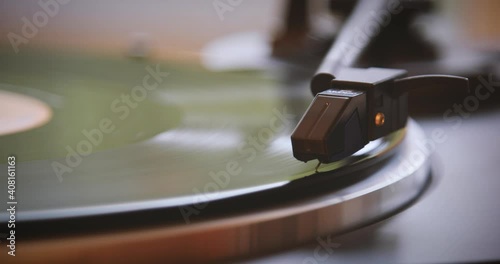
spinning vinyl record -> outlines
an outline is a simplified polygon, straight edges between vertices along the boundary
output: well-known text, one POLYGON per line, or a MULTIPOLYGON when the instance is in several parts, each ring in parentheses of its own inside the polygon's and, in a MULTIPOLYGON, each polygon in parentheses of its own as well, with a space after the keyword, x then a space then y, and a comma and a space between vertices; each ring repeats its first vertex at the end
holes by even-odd
MULTIPOLYGON (((410 119, 406 128, 374 141, 349 157, 329 164, 308 163, 300 162, 293 157, 290 135, 311 100, 304 76, 312 74, 308 70, 291 64, 283 70, 243 71, 215 73, 196 66, 127 58, 111 58, 45 52, 14 55, 1 54, 0 79, 0 98, 3 107, 15 105, 1 115, 0 153, 2 157, 15 156, 16 184, 16 222, 23 225, 16 234, 24 239, 23 250, 28 257, 42 254, 47 261, 77 261, 83 249, 89 256, 102 257, 103 251, 115 252, 142 244, 153 250, 158 246, 170 248, 150 255, 150 260, 160 257, 183 261, 218 260, 241 255, 256 254, 308 241, 321 234, 341 232, 371 223, 396 212, 416 199, 428 185, 430 167, 428 153, 421 152, 417 144, 425 138, 417 124, 410 119), (184 248, 189 248, 201 254, 192 254, 184 248), (305 224, 309 229, 295 229, 305 224), (269 229, 273 230, 273 238, 269 237, 269 229), (215 239, 220 242, 207 247, 215 239)), ((122 261, 144 260, 144 255, 129 251, 122 255, 122 261)), ((5 209, 0 214, 1 222, 7 222, 9 215, 5 209)), ((7 172, 6 158, 0 169, 7 172)))
MULTIPOLYGON (((45 109, 46 114, 30 127, 0 136, 1 156, 15 155, 19 170, 17 195, 23 204, 18 220, 36 220, 83 216, 197 204, 282 186, 293 180, 315 174, 315 162, 304 163, 293 159, 289 135, 307 105, 308 96, 298 99, 289 98, 297 91, 292 87, 287 87, 280 78, 257 72, 211 73, 197 67, 137 60, 40 53, 33 52, 27 55, 2 55, 1 83, 2 99, 8 102, 10 97, 25 97, 28 105, 45 109)), ((399 143, 404 133, 400 132, 372 143, 349 159, 318 167, 320 171, 328 171, 368 160, 387 152, 399 143)), ((9 126, 16 126, 16 122, 7 122, 6 132, 9 126)))

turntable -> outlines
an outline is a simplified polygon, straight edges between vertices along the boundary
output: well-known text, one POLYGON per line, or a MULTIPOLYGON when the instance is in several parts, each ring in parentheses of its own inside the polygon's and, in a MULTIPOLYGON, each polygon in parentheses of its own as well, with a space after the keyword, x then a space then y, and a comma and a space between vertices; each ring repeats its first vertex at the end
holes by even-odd
MULTIPOLYGON (((105 28, 97 31, 102 43, 90 41, 73 45, 81 50, 59 48, 84 39, 72 34, 77 20, 92 17, 91 25, 106 16, 98 12, 114 9, 115 5, 102 3, 100 11, 81 11, 91 3, 54 1, 47 29, 28 19, 40 33, 13 50, 9 41, 0 50, 0 148, 5 210, 1 211, 2 259, 7 263, 46 262, 64 263, 81 262, 211 262, 230 261, 306 263, 332 262, 353 263, 365 262, 376 255, 375 262, 450 262, 500 259, 495 250, 473 250, 455 253, 462 245, 435 247, 451 251, 439 259, 434 253, 416 258, 410 242, 384 250, 376 246, 391 244, 379 241, 374 233, 396 230, 394 220, 403 226, 417 207, 420 226, 406 225, 403 230, 423 230, 433 222, 442 223, 444 240, 458 239, 448 234, 471 223, 482 224, 483 243, 464 230, 464 242, 473 241, 478 245, 499 242, 497 205, 491 187, 500 187, 496 171, 498 140, 492 140, 498 127, 498 112, 495 108, 498 64, 492 52, 473 53, 471 47, 461 59, 475 67, 450 67, 449 56, 440 59, 434 43, 411 30, 411 22, 435 9, 434 3, 426 1, 331 1, 314 13, 314 4, 304 1, 264 4, 284 11, 282 29, 271 38, 259 33, 238 33, 219 37, 205 45, 199 56, 202 64, 165 58, 169 51, 158 51, 154 33, 133 33, 118 52, 105 28), (476 208, 490 208, 492 212, 470 211, 479 219, 453 222, 455 214, 426 215, 423 206, 431 201, 455 208, 467 204, 461 198, 452 203, 442 197, 464 191, 476 208), (319 35, 318 26, 309 23, 310 16, 331 13, 344 20, 335 35, 319 35), (475 155, 491 158, 476 175, 460 174, 461 162, 479 160, 475 155), (459 153, 463 150, 446 148, 450 141, 472 151, 483 145, 484 152, 459 153), (365 25, 375 25, 371 32, 380 33, 358 35, 365 25), (457 185, 445 170, 455 167, 457 185), (464 137, 476 132, 475 145, 464 137), (476 99, 482 110, 469 111, 476 99), (462 101, 462 112, 451 107, 462 101), (70 31, 55 22, 67 22, 70 31), (61 33, 60 43, 50 38, 61 33), (454 186, 471 186, 469 192, 454 186), (480 117, 464 121, 474 114, 480 117)), ((215 1, 209 5, 218 24, 237 12, 263 4, 238 1, 215 1)), ((122 5, 120 12, 130 15, 137 9, 146 14, 157 14, 156 8, 130 3, 122 5)), ((3 11, 22 12, 36 5, 10 3, 3 11)), ((177 4, 178 11, 204 5, 188 1, 177 4)), ((151 26, 143 14, 141 25, 151 26)), ((17 34, 14 26, 8 30, 17 34)))

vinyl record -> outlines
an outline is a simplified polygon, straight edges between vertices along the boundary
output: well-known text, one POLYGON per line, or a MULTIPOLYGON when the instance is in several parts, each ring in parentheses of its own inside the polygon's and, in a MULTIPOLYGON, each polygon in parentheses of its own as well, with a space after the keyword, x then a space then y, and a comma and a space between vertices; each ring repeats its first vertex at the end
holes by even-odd
MULTIPOLYGON (((126 212, 202 203, 279 187, 293 180, 315 174, 315 162, 303 163, 296 160, 291 151, 290 134, 310 101, 306 82, 297 82, 290 86, 290 73, 272 74, 256 71, 224 73, 212 73, 197 66, 124 58, 110 58, 41 52, 25 52, 18 55, 1 54, 0 58, 4 63, 0 67, 1 91, 28 97, 50 107, 51 117, 44 125, 0 136, 0 156, 15 155, 18 163, 17 196, 22 207, 17 219, 30 221, 126 212)), ((376 158, 396 146, 402 140, 403 132, 372 142, 348 159, 321 166, 320 171, 330 171, 376 158)), ((2 212, 2 218, 6 220, 7 214, 2 212)))

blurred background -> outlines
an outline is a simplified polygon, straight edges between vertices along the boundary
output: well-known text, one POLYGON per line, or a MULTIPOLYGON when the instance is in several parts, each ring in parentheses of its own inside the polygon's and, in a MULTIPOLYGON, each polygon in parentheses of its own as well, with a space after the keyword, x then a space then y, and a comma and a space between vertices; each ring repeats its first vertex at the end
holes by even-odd
MULTIPOLYGON (((163 59, 176 60, 200 61, 200 53, 204 46, 210 41, 230 33, 253 30, 270 33, 282 23, 280 15, 283 11, 283 1, 244 1, 234 10, 225 12, 221 21, 212 1, 198 1, 194 0, 182 1, 150 1, 146 2, 128 1, 110 1, 105 3, 96 1, 68 1, 68 4, 61 5, 61 11, 50 20, 30 42, 24 48, 47 48, 121 56, 127 53, 136 40, 142 39, 146 42, 152 56, 163 59)), ((1 18, 0 33, 4 36, 11 31, 20 30, 23 24, 22 17, 27 17, 31 19, 33 14, 41 9, 37 1, 1 1, 1 18)), ((10 45, 7 38, 3 37, 1 42, 8 50, 10 45)))
MULTIPOLYGON (((142 40, 147 43, 148 49, 154 57, 171 60, 181 60, 200 61, 201 50, 210 41, 235 32, 255 31, 274 36, 283 29, 287 2, 283 0, 263 1, 234 1, 237 5, 233 6, 223 1, 154 1, 140 2, 129 0, 103 2, 95 0, 88 1, 69 1, 60 7, 60 11, 47 22, 33 38, 29 40, 29 45, 21 45, 22 49, 39 48, 46 48, 99 53, 119 56, 127 53, 133 45, 134 41, 142 40)), ((439 16, 422 18, 415 24, 439 27, 448 27, 448 40, 440 39, 436 41, 455 41, 455 45, 473 47, 485 50, 498 50, 499 30, 496 25, 497 21, 498 2, 494 0, 469 1, 465 0, 445 1, 432 1, 433 13, 438 12, 439 16)), ((19 33, 23 25, 22 17, 32 18, 33 14, 42 9, 37 1, 1 1, 1 18, 0 33, 4 36, 9 32, 19 33)), ((312 36, 320 31, 324 34, 334 34, 339 27, 340 18, 334 18, 329 10, 329 1, 322 0, 309 3, 308 10, 314 14, 308 17, 314 28, 312 36)), ((1 42, 3 46, 10 46, 8 38, 2 37, 1 42)), ((348 3, 355 1, 335 1, 348 3)))

